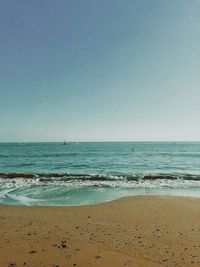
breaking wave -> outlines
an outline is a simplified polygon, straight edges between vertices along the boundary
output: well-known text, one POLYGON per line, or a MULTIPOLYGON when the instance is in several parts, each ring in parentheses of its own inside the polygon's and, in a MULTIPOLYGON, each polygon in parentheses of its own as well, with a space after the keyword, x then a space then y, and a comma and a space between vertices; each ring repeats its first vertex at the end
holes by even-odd
POLYGON ((0 173, 0 203, 15 205, 67 205, 82 205, 103 202, 119 198, 120 197, 130 195, 142 195, 151 194, 192 196, 199 197, 200 183, 200 175, 188 174, 153 173, 139 174, 86 174, 64 173, 0 173))
POLYGON ((0 173, 0 178, 3 179, 15 179, 19 178, 28 179, 38 179, 41 181, 48 181, 52 180, 63 181, 77 180, 84 181, 131 181, 152 180, 150 181, 159 180, 181 180, 196 181, 200 181, 200 174, 187 174, 183 173, 179 174, 167 173, 147 173, 125 174, 101 174, 67 173, 18 173, 14 172, 10 173, 4 172, 5 173, 0 173))

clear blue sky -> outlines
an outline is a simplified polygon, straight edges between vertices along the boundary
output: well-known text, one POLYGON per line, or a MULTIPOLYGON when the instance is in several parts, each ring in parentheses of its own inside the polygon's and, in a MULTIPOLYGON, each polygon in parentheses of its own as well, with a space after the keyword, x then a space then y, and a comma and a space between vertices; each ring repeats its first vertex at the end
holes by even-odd
POLYGON ((85 141, 110 140, 200 140, 200 0, 174 0, 30 0, 0 0, 0 141, 60 141, 64 139, 85 141))

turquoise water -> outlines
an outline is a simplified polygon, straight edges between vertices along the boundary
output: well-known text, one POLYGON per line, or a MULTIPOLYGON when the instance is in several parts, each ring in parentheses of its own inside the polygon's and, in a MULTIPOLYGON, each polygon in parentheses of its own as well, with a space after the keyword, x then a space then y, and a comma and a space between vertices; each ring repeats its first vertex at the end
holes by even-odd
POLYGON ((159 194, 165 195, 200 196, 200 142, 106 142, 90 143, 83 142, 79 143, 68 143, 64 145, 61 143, 0 143, 0 203, 20 205, 76 205, 96 203, 112 200, 123 196, 132 195, 159 194))

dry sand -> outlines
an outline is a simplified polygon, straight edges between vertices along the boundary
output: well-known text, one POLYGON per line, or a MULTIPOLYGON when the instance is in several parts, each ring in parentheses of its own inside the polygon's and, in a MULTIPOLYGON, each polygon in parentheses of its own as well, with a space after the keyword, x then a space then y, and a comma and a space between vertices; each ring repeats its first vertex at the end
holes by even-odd
POLYGON ((115 267, 122 266, 148 267, 167 266, 179 266, 183 267, 196 266, 200 267, 200 199, 173 197, 151 196, 143 196, 139 197, 130 197, 108 203, 96 205, 77 207, 28 207, 0 206, 0 266, 5 267, 17 266, 21 267, 33 266, 37 267, 44 266, 58 267, 71 266, 80 266, 84 267, 95 266, 115 267))

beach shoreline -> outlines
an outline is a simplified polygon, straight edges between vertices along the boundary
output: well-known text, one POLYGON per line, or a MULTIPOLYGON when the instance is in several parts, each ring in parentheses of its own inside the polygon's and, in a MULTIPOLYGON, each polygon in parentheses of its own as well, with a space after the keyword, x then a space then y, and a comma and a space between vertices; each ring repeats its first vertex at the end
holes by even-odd
POLYGON ((59 267, 66 266, 143 266, 147 267, 160 266, 200 266, 200 199, 188 197, 160 196, 131 196, 99 204, 76 206, 18 206, 0 205, 0 266, 55 266, 59 267))

